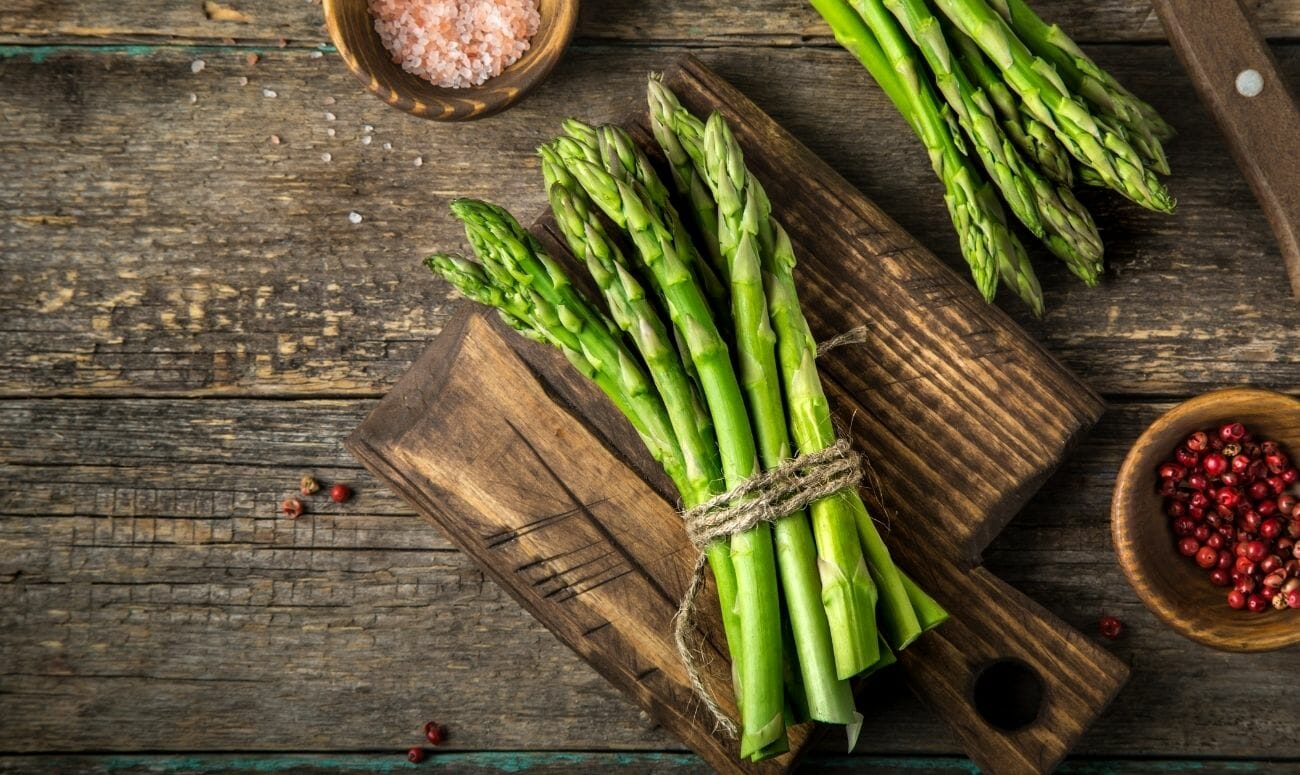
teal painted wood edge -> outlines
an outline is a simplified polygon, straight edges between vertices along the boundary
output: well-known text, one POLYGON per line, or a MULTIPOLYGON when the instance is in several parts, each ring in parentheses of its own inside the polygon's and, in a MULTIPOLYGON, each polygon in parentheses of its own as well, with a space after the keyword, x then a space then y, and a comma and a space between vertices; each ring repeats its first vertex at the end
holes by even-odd
MULTIPOLYGON (((206 754, 16 755, 0 756, 0 771, 70 771, 116 773, 145 772, 166 775, 194 775, 233 771, 263 773, 297 772, 362 772, 385 773, 424 770, 449 772, 522 773, 540 770, 626 770, 632 772, 679 770, 706 771, 704 764, 694 754, 663 752, 431 752, 427 760, 417 765, 406 762, 402 751, 390 753, 346 754, 296 754, 292 753, 206 754)), ((1175 773, 1228 773, 1250 775, 1261 773, 1300 772, 1300 760, 1283 761, 1243 760, 1121 759, 1079 759, 1066 761, 1057 772, 1061 775, 1165 775, 1175 773)), ((978 769, 968 759, 955 757, 829 756, 807 756, 801 772, 827 772, 844 771, 939 775, 978 775, 978 769)))

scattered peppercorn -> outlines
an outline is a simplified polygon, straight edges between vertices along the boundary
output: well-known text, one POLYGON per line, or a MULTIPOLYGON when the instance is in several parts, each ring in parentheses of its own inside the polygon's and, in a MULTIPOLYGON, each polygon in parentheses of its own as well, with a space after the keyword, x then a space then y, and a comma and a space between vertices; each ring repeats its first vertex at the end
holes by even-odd
POLYGON ((305 497, 309 496, 319 490, 321 486, 319 482, 309 474, 303 476, 300 481, 300 494, 305 497))
POLYGON ((341 484, 335 484, 330 488, 329 495, 332 501, 338 503, 342 503, 348 500, 352 495, 352 491, 347 485, 341 484))
POLYGON ((304 513, 304 507, 301 501, 297 498, 292 497, 283 501, 281 505, 281 509, 287 518, 292 519, 297 519, 304 513))
POLYGON ((428 742, 432 745, 436 746, 441 744, 445 738, 445 729, 441 725, 434 721, 429 721, 424 726, 424 734, 428 742))
POLYGON ((1107 615, 1101 618, 1099 624, 1099 629, 1102 636, 1108 639, 1113 640, 1117 639, 1121 634, 1123 630, 1123 623, 1116 617, 1107 615))
MULTIPOLYGON (((1272 440, 1258 441, 1240 422, 1226 422, 1216 429, 1192 432, 1157 469, 1158 486, 1179 552, 1207 571, 1212 584, 1227 588, 1228 606, 1257 613, 1269 609, 1300 608, 1300 500, 1287 489, 1300 479, 1300 472, 1280 445, 1272 440)), ((1107 635, 1108 623, 1113 621, 1118 635, 1119 621, 1107 616, 1101 622, 1103 635, 1107 635)))
POLYGON ((407 752, 406 757, 409 762, 418 764, 424 760, 426 755, 424 749, 421 747, 417 746, 410 748, 407 752))

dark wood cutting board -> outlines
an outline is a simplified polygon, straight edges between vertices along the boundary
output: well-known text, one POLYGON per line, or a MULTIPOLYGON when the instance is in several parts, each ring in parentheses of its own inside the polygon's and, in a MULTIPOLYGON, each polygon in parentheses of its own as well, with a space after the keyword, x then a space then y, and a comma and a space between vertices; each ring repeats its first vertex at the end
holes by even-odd
MULTIPOLYGON (((899 563, 949 609, 953 619, 906 650, 900 659, 912 687, 948 721, 972 758, 987 773, 1026 773, 1051 771, 1118 691, 1129 674, 1124 663, 977 565, 982 551, 1103 412, 1103 403, 995 307, 743 96, 692 57, 670 66, 664 79, 697 115, 723 111, 797 246, 803 306, 819 339, 865 324, 869 341, 830 351, 819 365, 838 419, 871 462, 873 474, 865 493, 899 563), (1003 700, 1039 687, 1042 696, 1024 719, 1006 715, 1003 700)), ((721 772, 780 772, 789 768, 814 735, 810 724, 791 730, 791 753, 760 765, 737 763, 735 742, 717 736, 689 688, 672 644, 671 622, 694 560, 673 506, 675 493, 618 412, 555 353, 509 332, 491 314, 466 306, 349 439, 348 448, 365 466, 396 489, 558 637, 721 772)), ((731 697, 719 625, 715 617, 703 623, 713 648, 708 677, 719 696, 731 697)), ((560 260, 570 260, 543 217, 533 228, 560 260)), ((646 137, 643 113, 628 126, 646 137)))

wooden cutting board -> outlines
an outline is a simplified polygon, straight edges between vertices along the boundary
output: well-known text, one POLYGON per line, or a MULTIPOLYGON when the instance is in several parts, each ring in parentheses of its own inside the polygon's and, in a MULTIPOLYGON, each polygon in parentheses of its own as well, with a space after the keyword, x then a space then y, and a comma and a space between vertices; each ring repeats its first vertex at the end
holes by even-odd
MULTIPOLYGON (((912 688, 947 720, 969 754, 985 772, 1014 774, 1051 771, 1118 691, 1129 673, 1124 663, 977 565, 982 551, 1103 412, 1103 403, 1003 314, 735 89, 690 56, 669 67, 664 79, 696 115, 724 112, 796 245, 803 306, 819 339, 865 324, 869 341, 829 351, 819 365, 838 419, 873 468, 865 494, 898 562, 949 609, 952 619, 905 650, 900 661, 912 688)), ((814 734, 810 724, 791 730, 791 753, 758 766, 736 762, 736 742, 719 737, 690 691, 672 643, 671 622, 694 561, 674 508, 675 492, 612 405, 550 349, 525 341, 482 310, 466 306, 347 441, 350 451, 440 529, 547 627, 652 716, 721 772, 779 772, 788 770, 814 734)), ((703 623, 712 648, 709 676, 717 695, 731 697, 717 616, 703 623)), ((543 218, 532 228, 558 259, 572 261, 543 218)), ((627 124, 639 137, 647 137, 644 113, 627 124)))

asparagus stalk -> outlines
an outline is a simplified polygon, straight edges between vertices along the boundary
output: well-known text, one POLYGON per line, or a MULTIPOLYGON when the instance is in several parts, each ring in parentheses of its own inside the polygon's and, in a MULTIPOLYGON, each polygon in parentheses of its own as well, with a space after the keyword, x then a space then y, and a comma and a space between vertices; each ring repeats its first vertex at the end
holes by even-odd
POLYGON ((482 265, 444 254, 432 255, 425 263, 469 297, 505 312, 507 323, 523 325, 527 334, 556 346, 576 368, 600 387, 633 424, 653 456, 675 482, 685 478, 681 454, 666 408, 633 353, 615 337, 613 323, 593 306, 569 282, 562 269, 552 261, 541 246, 502 207, 463 198, 452 203, 452 212, 465 223, 467 235, 482 265))
MULTIPOLYGON (((708 136, 713 142, 700 170, 721 203, 727 199, 727 191, 742 188, 757 208, 765 227, 759 229, 760 256, 770 317, 775 330, 781 374, 788 407, 790 430, 802 455, 820 451, 836 443, 836 435, 815 363, 817 347, 798 301, 793 274, 795 259, 788 235, 772 215, 770 204, 760 182, 744 166, 743 153, 720 117, 710 117, 708 128, 681 106, 672 92, 652 77, 650 84, 652 113, 661 116, 664 129, 686 147, 708 136)), ((864 523, 875 538, 865 542, 874 555, 869 557, 871 570, 881 584, 886 624, 899 648, 919 634, 910 605, 896 579, 898 572, 876 531, 856 490, 812 503, 811 510, 820 557, 830 558, 843 575, 852 577, 862 566, 855 530, 864 523)), ((875 598, 875 592, 864 584, 857 590, 875 598)), ((842 585, 824 582, 824 589, 843 589, 842 585)), ((920 598, 938 607, 922 593, 920 598)), ((831 617, 833 634, 836 619, 831 617)), ((828 612, 835 608, 827 602, 828 612)))
POLYGON ((1003 129, 1024 155, 1052 180, 1065 186, 1073 185, 1073 170, 1071 158, 1056 138, 1053 131, 1022 108, 1019 101, 972 40, 959 30, 953 27, 946 17, 938 16, 944 35, 953 45, 959 62, 969 77, 988 97, 1001 116, 1003 129))
POLYGON ((1163 174, 1170 172, 1161 142, 1174 137, 1175 131, 1150 105, 1133 94, 1083 52, 1073 40, 1056 25, 1049 25, 1022 0, 992 0, 992 5, 1031 50, 1051 64, 1071 89, 1085 98, 1103 114, 1115 118, 1130 131, 1134 145, 1154 169, 1163 174))
POLYGON ((676 99, 657 77, 648 78, 648 98, 652 133, 667 158, 676 190, 690 205, 693 220, 709 258, 719 276, 725 276, 726 268, 719 243, 717 207, 712 195, 683 144, 673 129, 672 112, 680 107, 676 99))
POLYGON ((895 21, 883 8, 866 5, 858 9, 866 13, 860 15, 844 0, 809 0, 833 29, 837 41, 860 60, 928 148, 933 168, 947 189, 946 200, 963 251, 979 289, 987 301, 993 299, 999 277, 1039 315, 1042 311, 1042 295, 1022 245, 1011 232, 995 193, 962 151, 955 130, 927 82, 917 70, 915 60, 910 57, 893 58, 886 55, 873 31, 877 27, 894 27, 895 21))
MULTIPOLYGON (((618 180, 595 163, 565 158, 565 165, 607 217, 628 232, 641 260, 667 303, 670 317, 683 335, 717 433, 725 482, 729 490, 759 472, 760 468, 744 398, 730 360, 727 344, 719 332, 705 296, 690 269, 681 261, 670 230, 656 215, 637 184, 618 180)), ((740 675, 744 690, 740 700, 742 721, 741 756, 748 758, 784 736, 782 685, 783 666, 777 585, 770 526, 762 524, 731 537, 731 552, 737 580, 737 607, 740 615, 742 650, 740 675)))
POLYGON ((934 0, 937 7, 963 32, 972 38, 1001 71, 1008 84, 1015 90, 1030 113, 1053 129, 1064 146, 1079 161, 1094 168, 1110 187, 1143 206, 1161 212, 1172 212, 1176 203, 1127 139, 1098 122, 1083 102, 1074 96, 1050 64, 1032 53, 985 0, 934 0))
MULTIPOLYGON (((718 227, 720 243, 728 268, 740 382, 749 401, 749 412, 757 438, 760 460, 768 470, 779 466, 790 458, 790 444, 775 353, 775 337, 770 324, 759 255, 759 206, 747 184, 747 174, 740 152, 721 114, 711 115, 705 134, 705 153, 719 214, 718 227)), ((856 719, 852 693, 846 679, 868 667, 878 656, 873 647, 868 654, 861 645, 875 646, 873 598, 861 596, 858 608, 848 604, 856 601, 836 599, 833 612, 823 608, 823 586, 817 571, 832 559, 817 554, 806 511, 801 510, 776 521, 774 528, 781 582, 809 712, 813 719, 850 725, 856 719), (854 650, 843 649, 843 661, 837 662, 828 614, 842 630, 848 628, 855 637, 854 650)), ((859 553, 855 569, 869 582, 859 553)))
POLYGON ((561 138, 553 145, 562 158, 583 158, 602 166, 615 179, 638 184, 659 219, 669 228, 681 259, 697 276, 715 314, 720 330, 729 331, 726 313, 729 306, 726 287, 713 265, 704 261, 671 200, 670 194, 659 178, 648 158, 622 129, 612 126, 594 127, 572 118, 563 123, 571 143, 561 138))
MULTIPOLYGON (((800 455, 823 450, 834 444, 837 438, 829 407, 816 366, 816 344, 799 302, 793 273, 796 260, 788 235, 779 223, 775 223, 775 247, 764 266, 768 298, 775 328, 791 425, 800 455)), ((892 647, 901 651, 923 631, 898 569, 879 534, 858 492, 854 489, 813 504, 814 522, 819 518, 845 520, 856 527, 870 572, 875 580, 883 610, 882 625, 887 640, 892 647)), ((919 599, 928 600, 922 591, 919 599)))
MULTIPOLYGON (((1034 165, 1025 163, 996 120, 996 112, 986 94, 974 84, 962 64, 954 58, 939 20, 921 0, 883 0, 923 55, 935 75, 937 83, 990 175, 999 187, 1012 210, 1024 224, 1090 286, 1098 283, 1103 247, 1091 216, 1067 187, 1054 185, 1034 165)), ((905 41, 895 41, 901 52, 906 45, 905 41)), ((878 4, 882 0, 862 0, 878 4)))
POLYGON ((991 104, 983 93, 975 88, 954 60, 937 20, 921 0, 855 0, 855 5, 868 23, 885 53, 894 61, 915 60, 918 49, 933 74, 936 86, 954 113, 957 122, 969 139, 975 155, 979 158, 1013 214, 1036 236, 1042 238, 1045 232, 1034 195, 1026 179, 1026 169, 1018 154, 998 127, 991 104), (887 11, 894 16, 897 24, 872 24, 887 11), (900 26, 915 47, 909 43, 900 30, 900 26))
MULTIPOLYGON (((662 321, 619 247, 608 235, 590 207, 590 201, 550 148, 544 146, 541 150, 550 203, 558 225, 574 254, 581 258, 606 301, 615 322, 637 346, 663 399, 683 456, 684 479, 677 483, 684 505, 690 509, 722 491, 722 478, 712 422, 701 402, 662 321)), ((740 623, 736 611, 736 581, 726 541, 716 541, 708 547, 707 555, 715 580, 726 638, 735 671, 741 655, 740 623)))

